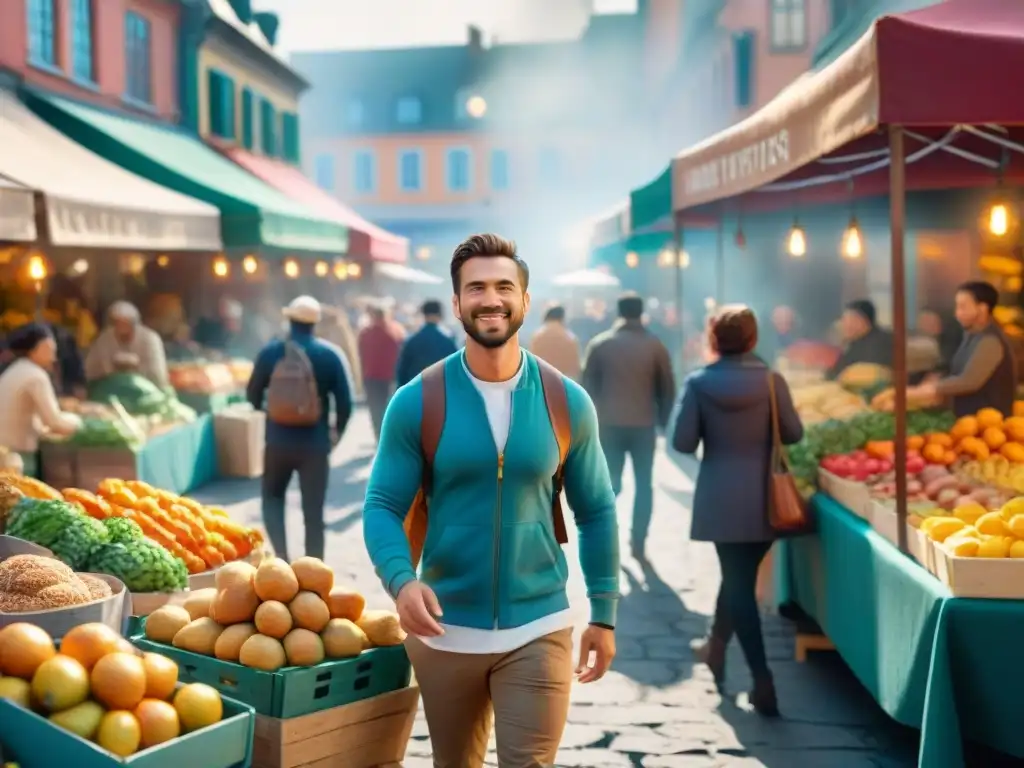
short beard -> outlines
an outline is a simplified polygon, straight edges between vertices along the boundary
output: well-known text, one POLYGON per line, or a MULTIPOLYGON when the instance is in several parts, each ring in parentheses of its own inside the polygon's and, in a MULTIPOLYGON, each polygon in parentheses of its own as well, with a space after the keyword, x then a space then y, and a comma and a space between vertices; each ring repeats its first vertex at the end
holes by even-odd
POLYGON ((482 347, 489 349, 496 349, 500 348, 509 342, 518 332, 522 326, 526 315, 516 317, 514 313, 510 312, 508 320, 509 324, 508 332, 502 337, 485 336, 476 331, 472 320, 468 322, 460 317, 460 320, 467 335, 482 347))

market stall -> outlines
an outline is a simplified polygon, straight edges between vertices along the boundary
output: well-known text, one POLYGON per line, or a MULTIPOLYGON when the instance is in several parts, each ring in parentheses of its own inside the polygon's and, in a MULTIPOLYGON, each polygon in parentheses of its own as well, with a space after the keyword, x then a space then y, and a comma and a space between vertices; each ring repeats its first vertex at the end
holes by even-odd
MULTIPOLYGON (((1019 480, 1024 420, 988 408, 960 419, 908 409, 907 394, 907 340, 905 259, 906 193, 918 190, 986 187, 991 190, 980 256, 997 255, 1001 273, 979 257, 979 269, 1000 288, 1004 302, 1016 305, 1020 297, 1019 215, 1012 190, 1024 174, 1024 106, 1006 96, 1024 86, 1024 5, 1006 0, 952 0, 917 11, 884 17, 832 64, 799 80, 753 116, 676 157, 672 166, 674 219, 680 241, 690 218, 753 211, 794 211, 789 247, 794 256, 806 253, 806 235, 798 218, 800 208, 887 194, 890 202, 892 323, 894 334, 893 390, 870 398, 875 413, 836 416, 808 429, 806 439, 791 452, 795 472, 808 484, 816 473, 823 493, 813 497, 818 529, 814 535, 787 543, 777 559, 792 598, 823 628, 856 675, 895 719, 922 728, 920 764, 931 766, 963 766, 960 738, 979 741, 1016 757, 1024 757, 1024 737, 1004 692, 1024 685, 1024 673, 1010 662, 1012 622, 1024 619, 1024 547, 1019 480)), ((850 259, 862 256, 863 238, 852 212, 840 251, 850 259)))

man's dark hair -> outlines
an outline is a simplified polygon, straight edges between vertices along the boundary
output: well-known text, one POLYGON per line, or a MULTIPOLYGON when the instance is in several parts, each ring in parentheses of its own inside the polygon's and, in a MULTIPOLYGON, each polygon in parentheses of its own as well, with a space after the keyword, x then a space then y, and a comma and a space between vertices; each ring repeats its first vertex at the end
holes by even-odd
POLYGON ((553 305, 546 310, 544 317, 544 322, 556 321, 559 322, 564 321, 566 316, 566 311, 564 307, 560 305, 553 305))
POLYGON ((714 341, 715 349, 722 355, 732 355, 745 354, 755 349, 758 339, 758 324, 754 313, 747 305, 737 304, 722 306, 709 321, 709 329, 714 341))
POLYGON ((440 301, 431 299, 432 300, 426 300, 421 306, 421 314, 426 317, 440 317, 442 314, 442 306, 440 301))
POLYGON ((644 302, 642 298, 634 292, 623 294, 618 300, 618 313, 621 319, 634 320, 642 318, 644 311, 644 302))
POLYGON ((959 285, 956 292, 964 292, 971 295, 975 302, 987 305, 990 312, 998 305, 999 297, 998 290, 990 283, 986 281, 969 281, 959 285))
POLYGON ((876 324, 877 312, 873 302, 866 299, 857 299, 846 304, 846 309, 861 315, 873 328, 876 324))
POLYGON ((529 279, 529 269, 527 265, 518 255, 515 242, 495 234, 488 233, 471 235, 455 248, 451 261, 450 268, 453 290, 455 294, 459 294, 461 286, 460 279, 461 268, 468 260, 479 257, 490 258, 499 257, 511 259, 516 264, 524 292, 528 289, 529 279))

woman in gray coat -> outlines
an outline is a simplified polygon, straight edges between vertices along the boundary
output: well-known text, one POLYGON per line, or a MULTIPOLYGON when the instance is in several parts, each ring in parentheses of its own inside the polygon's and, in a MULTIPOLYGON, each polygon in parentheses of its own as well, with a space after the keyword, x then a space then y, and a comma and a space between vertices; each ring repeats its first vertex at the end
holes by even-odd
POLYGON ((768 493, 772 446, 772 433, 768 376, 774 376, 782 443, 798 443, 804 431, 785 381, 753 353, 758 339, 757 322, 752 310, 740 304, 720 308, 709 323, 709 342, 718 360, 687 377, 672 437, 675 450, 692 455, 703 442, 703 455, 693 503, 691 541, 713 541, 723 574, 710 635, 696 650, 699 659, 710 667, 720 691, 724 683, 726 646, 735 633, 755 681, 750 703, 764 716, 779 716, 772 677, 767 664, 756 593, 757 572, 776 535, 768 521, 768 493))

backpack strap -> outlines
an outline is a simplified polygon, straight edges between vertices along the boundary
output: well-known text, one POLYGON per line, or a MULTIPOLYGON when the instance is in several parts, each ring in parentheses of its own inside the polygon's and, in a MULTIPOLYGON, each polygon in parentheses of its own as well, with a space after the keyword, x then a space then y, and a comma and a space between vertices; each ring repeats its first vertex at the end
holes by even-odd
POLYGON ((571 425, 567 395, 564 381, 560 372, 548 363, 538 357, 534 356, 539 367, 545 401, 558 448, 559 456, 558 464, 553 480, 552 516, 556 541, 560 544, 568 544, 568 537, 561 500, 561 496, 564 485, 564 472, 566 459, 571 445, 571 425))
POLYGON ((422 392, 423 404, 420 435, 421 447, 424 459, 423 476, 421 484, 425 491, 429 491, 432 485, 433 475, 433 465, 446 417, 445 361, 441 360, 425 369, 422 374, 422 392))

